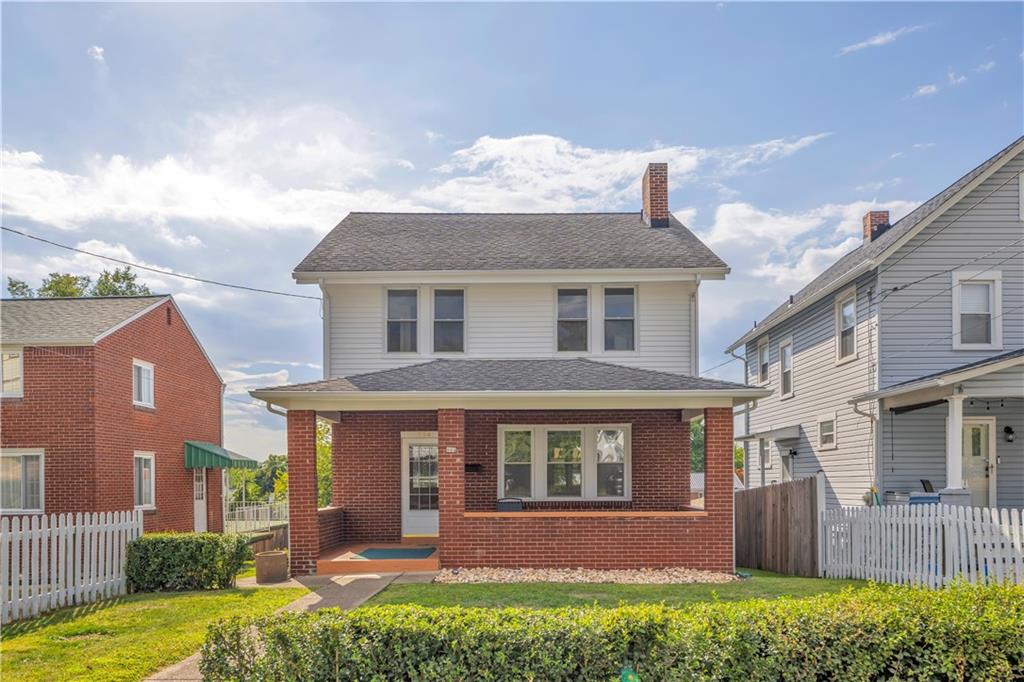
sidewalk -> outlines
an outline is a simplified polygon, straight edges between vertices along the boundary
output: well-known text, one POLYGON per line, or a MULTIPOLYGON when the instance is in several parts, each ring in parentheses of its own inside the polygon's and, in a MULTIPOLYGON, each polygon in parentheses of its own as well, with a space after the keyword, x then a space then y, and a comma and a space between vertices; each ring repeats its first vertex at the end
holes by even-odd
MULTIPOLYGON (((260 585, 260 588, 305 587, 311 591, 284 607, 280 611, 303 612, 333 607, 351 609, 359 606, 393 582, 429 582, 433 577, 434 573, 386 574, 372 574, 305 577, 271 585, 260 585)), ((165 681, 193 681, 202 679, 199 668, 201 654, 197 653, 156 673, 147 679, 165 681)), ((237 580, 237 587, 257 587, 254 577, 237 580)))

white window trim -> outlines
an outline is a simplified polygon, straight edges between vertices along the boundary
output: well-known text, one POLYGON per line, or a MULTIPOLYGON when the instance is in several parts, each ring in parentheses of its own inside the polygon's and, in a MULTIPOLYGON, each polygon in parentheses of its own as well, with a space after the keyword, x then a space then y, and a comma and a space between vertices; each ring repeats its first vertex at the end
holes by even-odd
POLYGON ((45 507, 45 450, 41 448, 4 448, 0 450, 0 457, 11 457, 38 456, 40 463, 40 489, 39 496, 40 504, 39 508, 34 508, 2 509, 3 514, 39 514, 44 513, 45 507))
POLYGON ((795 396, 795 354, 793 338, 789 337, 779 342, 778 347, 779 383, 780 399, 787 399, 795 396), (783 348, 789 347, 791 356, 790 377, 790 391, 783 393, 784 384, 783 373, 784 375, 783 354, 783 348))
MULTIPOLYGON (((603 353, 618 356, 638 355, 640 352, 639 314, 640 302, 639 285, 627 283, 606 284, 601 287, 601 315, 599 335, 600 339, 600 347, 603 353), (605 293, 606 289, 632 289, 634 298, 633 323, 633 334, 634 344, 632 350, 608 350, 605 345, 605 334, 604 325, 608 318, 605 308, 605 293)), ((625 318, 610 318, 620 320, 625 318)))
POLYGON ((762 470, 774 469, 773 445, 774 440, 762 438, 758 440, 758 449, 759 465, 762 470))
POLYGON ((531 496, 522 498, 529 501, 551 502, 564 501, 593 501, 597 502, 608 501, 622 502, 631 500, 631 424, 537 424, 509 425, 503 424, 498 426, 497 447, 497 494, 499 499, 504 497, 504 433, 508 431, 531 431, 531 496), (582 432, 583 458, 581 496, 547 496, 547 443, 546 432, 551 431, 567 431, 578 430, 582 432), (625 453, 624 472, 624 495, 620 497, 596 496, 597 463, 595 439, 591 437, 599 430, 620 430, 624 432, 625 453))
POLYGON ((770 337, 766 336, 758 341, 755 351, 755 385, 767 385, 770 380, 770 337), (761 350, 763 347, 766 351, 766 362, 762 365, 761 358, 761 350), (763 377, 760 372, 763 365, 766 369, 766 373, 763 377))
POLYGON ((816 419, 817 437, 817 445, 819 450, 833 450, 838 448, 838 418, 836 412, 819 415, 816 419), (820 442, 822 441, 821 424, 829 421, 833 422, 833 443, 824 445, 820 442))
POLYGON ((468 312, 469 314, 467 288, 462 286, 435 286, 430 288, 429 302, 431 323, 429 333, 431 354, 442 356, 462 356, 468 354, 468 312), (455 320, 437 320, 436 315, 435 297, 437 291, 461 291, 463 303, 462 330, 462 351, 435 351, 435 336, 434 323, 440 321, 457 321, 455 320))
POLYGON ((852 286, 836 295, 834 303, 834 327, 835 361, 836 365, 840 365, 857 360, 859 354, 858 333, 858 306, 856 286, 852 286), (852 353, 845 357, 841 356, 842 308, 844 303, 852 300, 854 308, 853 347, 852 353))
POLYGON ((24 354, 24 347, 2 347, 0 350, 4 353, 17 353, 19 359, 20 381, 20 389, 16 392, 6 392, 0 393, 0 397, 7 398, 21 398, 24 394, 25 371, 24 354))
POLYGON ((1024 222, 1024 172, 1021 172, 1018 176, 1018 182, 1019 190, 1018 194, 1019 202, 1019 212, 1018 216, 1021 221, 1024 222))
MULTIPOLYGON (((553 288, 554 311, 553 334, 553 352, 560 356, 585 356, 590 355, 594 346, 593 331, 594 303, 593 288, 589 285, 583 285, 559 284, 553 288), (583 350, 559 350, 558 345, 558 326, 560 322, 558 304, 559 290, 581 289, 586 291, 587 300, 586 309, 586 339, 587 347, 583 350)), ((566 321, 579 321, 579 318, 570 318, 566 321)))
POLYGON ((952 319, 953 329, 952 346, 954 350, 999 350, 1003 349, 1002 336, 1002 270, 959 270, 952 273, 952 319), (990 305, 991 343, 962 343, 961 338, 961 284, 973 282, 990 284, 990 305))
POLYGON ((152 363, 138 359, 133 358, 132 363, 132 397, 133 405, 155 409, 155 367, 152 363), (152 393, 149 402, 136 400, 135 397, 135 367, 140 367, 149 370, 151 378, 150 385, 152 393))
POLYGON ((132 481, 133 503, 135 509, 142 510, 151 510, 156 509, 156 483, 157 473, 155 459, 155 453, 148 451, 136 451, 133 453, 132 468, 132 481), (135 459, 146 459, 150 460, 152 469, 151 482, 150 488, 152 503, 148 505, 134 505, 135 485, 135 459))
MULTIPOLYGON (((415 286, 385 286, 382 305, 382 351, 386 357, 414 357, 422 355, 421 350, 424 346, 424 331, 421 323, 423 316, 423 293, 421 287, 415 286), (416 291, 416 351, 390 351, 388 347, 388 324, 390 320, 388 308, 389 291, 416 291)), ((431 330, 427 332, 431 349, 433 345, 432 323, 431 330)), ((408 320, 395 320, 399 321, 410 321, 408 320)))

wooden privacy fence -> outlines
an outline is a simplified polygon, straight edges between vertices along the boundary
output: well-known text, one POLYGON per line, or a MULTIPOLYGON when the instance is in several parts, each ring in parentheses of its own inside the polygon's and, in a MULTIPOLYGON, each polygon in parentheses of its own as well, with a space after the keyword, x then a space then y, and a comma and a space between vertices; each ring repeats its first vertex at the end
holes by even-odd
POLYGON ((734 504, 736 566, 761 569, 792 575, 815 577, 819 575, 818 538, 819 509, 824 507, 824 478, 819 476, 736 492, 734 504))
POLYGON ((140 536, 143 530, 143 519, 141 510, 134 511, 18 516, 0 518, 0 622, 5 623, 39 614, 55 608, 86 603, 123 594, 126 590, 125 555, 128 542, 140 536))
POLYGON ((825 576, 839 578, 859 578, 891 583, 941 587, 959 578, 974 583, 994 581, 1024 584, 1024 527, 1021 510, 964 507, 932 504, 928 505, 828 509, 823 514, 823 562, 825 576))

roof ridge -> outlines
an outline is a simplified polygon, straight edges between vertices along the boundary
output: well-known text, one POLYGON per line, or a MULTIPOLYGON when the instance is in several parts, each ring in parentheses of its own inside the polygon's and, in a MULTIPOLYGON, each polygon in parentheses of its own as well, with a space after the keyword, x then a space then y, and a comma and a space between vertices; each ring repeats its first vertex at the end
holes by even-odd
POLYGON ((0 301, 28 301, 32 302, 49 301, 78 301, 101 300, 107 300, 118 299, 118 300, 131 299, 162 298, 171 297, 171 294, 147 294, 145 295, 131 295, 117 296, 117 295, 103 296, 54 297, 12 297, 0 298, 0 301))
POLYGON ((425 211, 350 211, 348 215, 399 215, 432 216, 525 216, 533 215, 542 216, 572 216, 577 215, 581 216, 602 215, 640 215, 642 211, 636 210, 633 211, 531 211, 457 212, 425 211))

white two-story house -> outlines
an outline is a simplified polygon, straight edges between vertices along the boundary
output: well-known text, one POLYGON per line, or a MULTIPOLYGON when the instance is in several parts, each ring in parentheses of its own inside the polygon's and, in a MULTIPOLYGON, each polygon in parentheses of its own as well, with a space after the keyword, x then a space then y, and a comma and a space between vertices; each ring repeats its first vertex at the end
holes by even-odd
POLYGON ((743 412, 737 439, 746 444, 748 485, 755 486, 809 476, 822 469, 826 475, 829 504, 901 503, 933 491, 950 503, 1017 508, 1024 506, 1024 298, 1024 139, 1020 138, 891 226, 886 211, 872 211, 863 217, 863 241, 726 349, 745 358, 749 383, 772 391, 743 412))
POLYGON ((292 572, 344 572, 344 557, 404 556, 399 543, 417 543, 416 557, 445 566, 686 566, 732 570, 732 407, 768 393, 765 389, 697 377, 698 293, 702 283, 725 278, 729 268, 669 212, 667 165, 651 163, 642 181, 642 210, 628 213, 556 214, 453 214, 351 213, 294 269, 295 280, 320 287, 323 299, 323 381, 255 390, 253 396, 287 412, 292 572), (313 422, 319 418, 333 421, 333 508, 317 511, 313 422), (704 509, 689 507, 689 421, 702 415, 707 423, 704 509))

